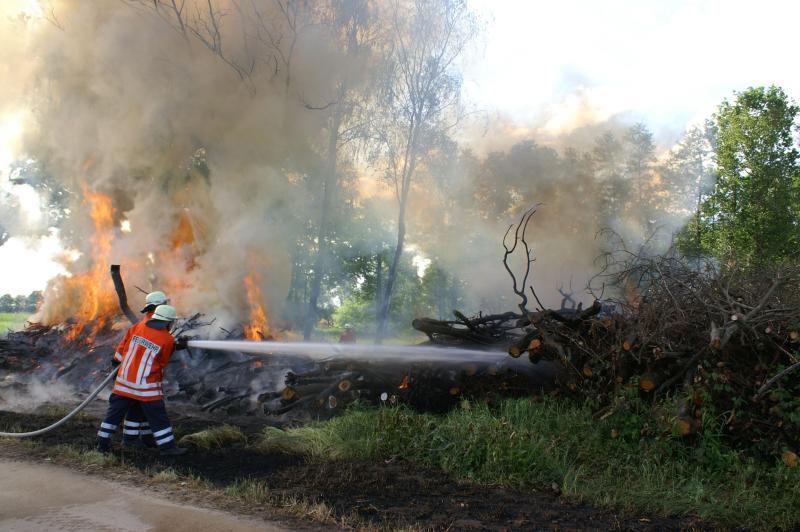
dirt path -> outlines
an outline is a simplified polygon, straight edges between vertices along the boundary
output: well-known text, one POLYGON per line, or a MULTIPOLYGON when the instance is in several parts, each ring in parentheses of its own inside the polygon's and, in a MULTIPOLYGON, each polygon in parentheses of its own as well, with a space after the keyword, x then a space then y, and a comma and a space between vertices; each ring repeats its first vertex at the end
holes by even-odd
POLYGON ((242 518, 221 512, 163 500, 148 494, 145 490, 123 485, 80 473, 52 464, 38 464, 0 460, 0 530, 12 532, 97 531, 142 532, 146 531, 193 532, 208 530, 236 532, 253 532, 258 531, 277 532, 285 529, 265 522, 242 518))

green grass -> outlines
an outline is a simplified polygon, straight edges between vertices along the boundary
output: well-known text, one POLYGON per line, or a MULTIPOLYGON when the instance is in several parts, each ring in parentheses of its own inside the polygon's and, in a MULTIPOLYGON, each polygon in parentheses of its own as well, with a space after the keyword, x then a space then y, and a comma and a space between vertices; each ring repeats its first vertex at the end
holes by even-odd
POLYGON ((356 408, 332 420, 286 431, 267 429, 258 445, 262 450, 295 452, 327 460, 344 457, 378 459, 399 458, 445 470, 455 476, 484 484, 520 487, 543 487, 556 483, 565 494, 579 500, 635 512, 665 515, 694 515, 729 526, 742 525, 759 528, 791 528, 800 523, 800 469, 788 469, 778 457, 772 463, 759 463, 727 448, 714 430, 715 419, 708 419, 702 432, 689 440, 678 439, 646 425, 649 417, 635 406, 601 422, 593 418, 589 410, 560 401, 507 400, 494 410, 481 403, 463 403, 461 408, 443 416, 416 413, 406 408, 356 408), (641 438, 641 429, 657 435, 641 438), (620 436, 611 438, 613 429, 620 436))
POLYGON ((0 337, 4 337, 9 330, 14 331, 21 330, 25 325, 26 320, 30 318, 30 313, 18 313, 0 312, 0 337))

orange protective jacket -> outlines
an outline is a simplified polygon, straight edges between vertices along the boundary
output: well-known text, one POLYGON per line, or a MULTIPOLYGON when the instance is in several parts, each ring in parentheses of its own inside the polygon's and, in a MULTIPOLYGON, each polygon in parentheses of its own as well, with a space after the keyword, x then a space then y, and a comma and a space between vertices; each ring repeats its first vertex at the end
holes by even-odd
POLYGON ((174 340, 171 334, 166 330, 155 329, 147 326, 144 320, 129 328, 114 355, 114 359, 120 363, 114 387, 112 393, 141 401, 153 401, 163 399, 162 386, 163 370, 168 363, 174 348, 174 340))

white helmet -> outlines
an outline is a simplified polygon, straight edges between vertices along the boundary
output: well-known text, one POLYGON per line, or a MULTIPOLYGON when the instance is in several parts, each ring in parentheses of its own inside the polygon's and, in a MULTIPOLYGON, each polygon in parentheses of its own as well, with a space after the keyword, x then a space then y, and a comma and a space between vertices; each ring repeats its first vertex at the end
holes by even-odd
POLYGON ((145 307, 140 312, 146 312, 147 307, 168 304, 169 300, 165 293, 161 291, 155 291, 147 294, 145 298, 145 307))
POLYGON ((172 321, 177 319, 177 314, 175 308, 169 305, 159 305, 155 310, 151 319, 159 320, 164 321, 172 321))

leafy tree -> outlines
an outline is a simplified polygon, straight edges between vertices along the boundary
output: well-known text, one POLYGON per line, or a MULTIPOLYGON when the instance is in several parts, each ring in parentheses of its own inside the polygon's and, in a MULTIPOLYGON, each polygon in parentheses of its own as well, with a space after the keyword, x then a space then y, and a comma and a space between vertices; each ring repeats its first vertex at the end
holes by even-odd
POLYGON ((38 306, 42 299, 42 291, 32 291, 25 299, 25 310, 29 312, 35 312, 38 306))
POLYGON ((381 162, 388 180, 394 189, 398 207, 397 238, 380 302, 376 340, 380 342, 386 327, 402 256, 406 245, 407 211, 410 190, 418 167, 434 147, 442 144, 441 138, 457 121, 461 87, 461 77, 458 69, 457 60, 476 33, 476 23, 465 2, 458 0, 418 0, 410 2, 391 2, 389 35, 384 82, 378 92, 379 124, 376 130, 379 138, 376 147, 376 159, 381 162))
POLYGON ((652 167, 655 160, 655 145, 652 134, 644 123, 637 123, 627 130, 625 138, 628 151, 625 163, 625 168, 632 194, 631 199, 635 201, 629 206, 635 213, 643 230, 649 233, 651 222, 655 217, 656 202, 652 182, 652 167))
POLYGON ((592 158, 594 165, 594 175, 597 180, 600 205, 598 227, 610 227, 613 221, 617 219, 624 210, 625 202, 629 192, 629 185, 624 178, 623 158, 624 156, 622 146, 612 132, 605 132, 596 140, 592 153, 592 158))
POLYGON ((799 180, 798 151, 794 145, 795 121, 800 110, 778 86, 751 88, 737 94, 734 102, 723 101, 713 118, 716 135, 716 151, 717 179, 712 195, 703 203, 701 217, 703 248, 719 257, 734 258, 747 264, 780 259, 792 253, 800 241, 798 237, 799 180))
POLYGON ((661 174, 662 188, 666 193, 662 206, 663 212, 676 218, 683 218, 692 213, 688 223, 677 235, 678 245, 685 252, 691 255, 702 254, 702 207, 704 199, 712 192, 714 181, 714 145, 713 124, 708 120, 703 126, 697 126, 687 130, 671 151, 659 170, 661 174))
POLYGON ((15 312, 17 311, 15 298, 9 294, 5 294, 2 296, 0 296, 0 311, 5 312, 15 312))

